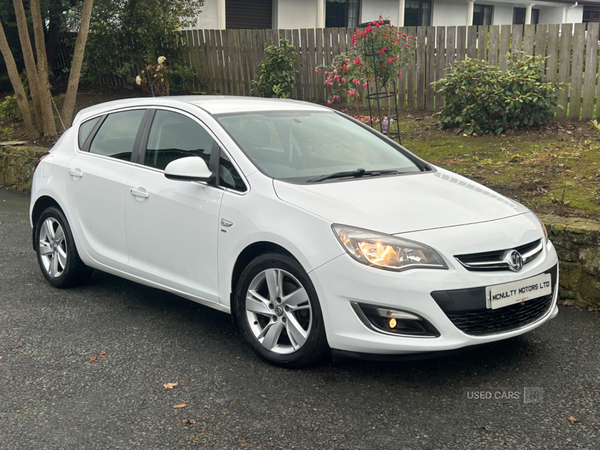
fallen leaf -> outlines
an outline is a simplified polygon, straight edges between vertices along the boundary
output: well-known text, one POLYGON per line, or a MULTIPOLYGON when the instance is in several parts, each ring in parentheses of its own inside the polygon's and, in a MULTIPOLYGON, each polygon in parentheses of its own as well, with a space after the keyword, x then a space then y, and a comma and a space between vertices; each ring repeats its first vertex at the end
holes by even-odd
POLYGON ((95 361, 99 358, 104 358, 106 356, 106 352, 104 351, 99 354, 92 357, 91 357, 89 361, 90 363, 95 361))
POLYGON ((185 403, 181 403, 183 404, 175 405, 174 404, 173 408, 183 408, 187 406, 187 404, 185 403))
POLYGON ((4 357, 0 356, 0 360, 4 357))
POLYGON ((195 420, 191 419, 184 419, 182 422, 182 423, 187 424, 194 424, 196 423, 195 420))
POLYGON ((162 385, 167 389, 171 389, 179 384, 178 383, 178 382, 174 383, 166 383, 162 385))
POLYGON ((573 416, 569 416, 568 419, 572 424, 574 424, 580 421, 579 420, 577 417, 573 416))
POLYGON ((567 169, 566 168, 565 172, 571 173, 574 171, 567 169))

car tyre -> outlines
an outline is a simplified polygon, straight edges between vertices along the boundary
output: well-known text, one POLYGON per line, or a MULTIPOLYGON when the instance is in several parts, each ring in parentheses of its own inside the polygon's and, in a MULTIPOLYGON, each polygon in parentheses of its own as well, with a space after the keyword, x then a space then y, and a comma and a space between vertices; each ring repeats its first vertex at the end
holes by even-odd
POLYGON ((81 260, 76 249, 71 230, 65 217, 61 210, 55 207, 49 207, 43 211, 36 224, 35 239, 37 257, 42 273, 49 283, 58 288, 65 288, 80 284, 88 280, 92 272, 81 260))
POLYGON ((308 366, 320 361, 328 354, 328 348, 321 310, 317 295, 312 282, 303 268, 296 260, 283 253, 267 253, 257 257, 244 269, 238 282, 235 294, 237 322, 245 339, 259 355, 272 364, 283 367, 296 368, 308 366))

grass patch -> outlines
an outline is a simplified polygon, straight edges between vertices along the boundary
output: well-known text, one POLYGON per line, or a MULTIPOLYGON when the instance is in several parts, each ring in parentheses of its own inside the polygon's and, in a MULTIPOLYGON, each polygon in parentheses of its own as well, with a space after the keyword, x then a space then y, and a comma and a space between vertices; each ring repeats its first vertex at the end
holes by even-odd
POLYGON ((450 131, 440 131, 434 119, 429 115, 403 111, 400 118, 400 128, 403 145, 417 155, 434 164, 461 174, 522 203, 536 212, 600 219, 600 131, 590 123, 582 122, 552 121, 547 128, 506 133, 501 135, 467 136, 450 131))

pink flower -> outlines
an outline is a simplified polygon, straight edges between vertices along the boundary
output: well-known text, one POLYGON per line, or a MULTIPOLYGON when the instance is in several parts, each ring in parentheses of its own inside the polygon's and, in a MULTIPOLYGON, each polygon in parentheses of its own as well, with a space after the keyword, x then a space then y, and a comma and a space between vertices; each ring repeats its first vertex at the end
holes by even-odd
POLYGON ((316 73, 320 73, 322 71, 320 69, 316 69, 316 73))
POLYGON ((340 76, 339 78, 339 75, 335 74, 337 75, 334 75, 334 80, 337 80, 335 81, 339 80, 340 76))
POLYGON ((344 83, 346 83, 346 79, 344 78, 343 78, 340 80, 344 83))
POLYGON ((338 95, 334 95, 333 98, 334 100, 338 100, 339 98, 339 96, 338 95))
POLYGON ((363 88, 367 88, 367 83, 363 83, 363 88))
POLYGON ((327 105, 331 105, 332 103, 332 101, 328 100, 327 103, 327 105))

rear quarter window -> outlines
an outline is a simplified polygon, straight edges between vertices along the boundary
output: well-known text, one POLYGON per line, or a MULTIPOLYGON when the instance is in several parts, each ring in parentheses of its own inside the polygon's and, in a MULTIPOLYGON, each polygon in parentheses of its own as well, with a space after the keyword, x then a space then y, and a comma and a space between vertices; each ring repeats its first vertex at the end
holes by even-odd
POLYGON ((79 148, 82 150, 87 139, 97 123, 101 119, 98 117, 87 121, 82 124, 79 129, 79 135, 78 139, 79 143, 79 148))

